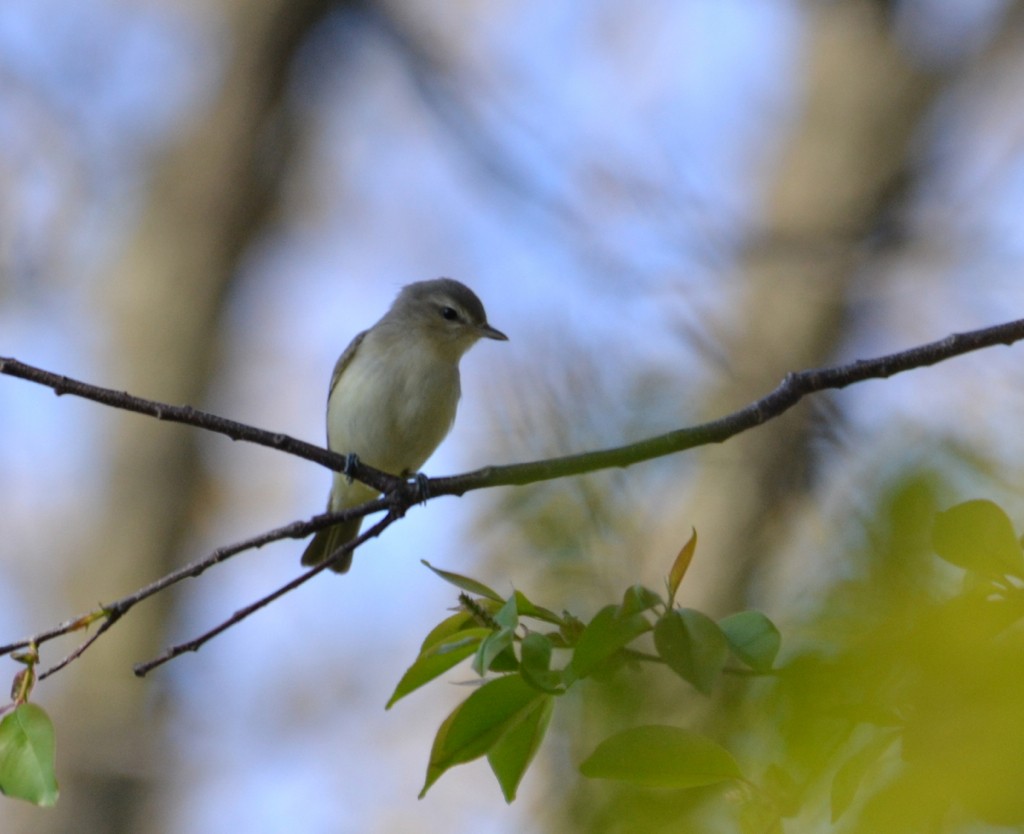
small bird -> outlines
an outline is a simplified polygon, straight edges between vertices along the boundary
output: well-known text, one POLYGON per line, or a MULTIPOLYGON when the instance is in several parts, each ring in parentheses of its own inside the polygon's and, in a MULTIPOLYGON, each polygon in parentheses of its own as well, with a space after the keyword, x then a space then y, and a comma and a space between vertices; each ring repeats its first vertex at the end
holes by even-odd
MULTIPOLYGON (((355 456, 360 461, 388 473, 407 477, 417 472, 442 441, 453 424, 460 395, 459 360, 481 338, 507 341, 507 335, 488 324, 484 307, 475 293, 463 284, 448 277, 409 284, 402 289, 386 314, 372 327, 356 335, 336 363, 330 385, 327 406, 327 437, 330 450, 355 456)), ((318 531, 304 552, 301 564, 311 566, 323 562, 336 550, 359 534, 361 517, 318 531)), ((375 489, 335 472, 327 510, 337 511, 364 503, 378 496, 375 489)), ((352 558, 351 553, 330 567, 338 573, 348 572, 352 558)))

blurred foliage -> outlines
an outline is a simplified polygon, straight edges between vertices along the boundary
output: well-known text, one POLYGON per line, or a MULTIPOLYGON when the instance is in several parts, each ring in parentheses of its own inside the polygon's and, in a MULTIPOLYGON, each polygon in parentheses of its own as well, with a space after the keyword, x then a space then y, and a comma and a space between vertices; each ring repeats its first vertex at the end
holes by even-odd
POLYGON ((506 599, 478 580, 430 568, 461 589, 459 610, 431 631, 388 706, 469 658, 483 681, 440 725, 431 754, 424 791, 450 767, 486 756, 509 802, 545 737, 556 701, 566 705, 557 720, 591 728, 573 762, 586 778, 611 780, 571 825, 580 831, 833 831, 893 833, 983 831, 985 826, 1024 826, 1024 712, 1018 695, 1024 688, 1024 555, 1011 521, 993 501, 972 500, 939 512, 936 479, 916 474, 901 480, 884 496, 859 552, 846 554, 853 569, 787 630, 782 663, 775 663, 782 641, 774 624, 759 612, 742 612, 716 621, 697 611, 675 606, 675 595, 695 552, 696 535, 683 547, 667 574, 666 595, 635 585, 584 623, 574 615, 537 606, 518 590, 506 599), (677 676, 674 701, 650 697, 652 673, 677 676), (602 720, 587 721, 596 700, 607 708, 602 720), (704 695, 706 710, 696 714, 686 705, 704 695), (563 698, 586 679, 582 698, 563 698))
POLYGON ((798 649, 788 660, 776 686, 763 702, 764 712, 776 722, 777 742, 761 732, 760 755, 772 755, 773 747, 801 790, 804 805, 827 798, 838 830, 874 832, 957 831, 976 824, 1017 825, 1024 823, 1024 797, 1019 788, 1024 768, 1024 716, 1018 694, 1024 681, 1024 562, 1009 519, 993 502, 969 501, 937 515, 935 483, 926 477, 912 477, 900 483, 883 502, 868 546, 854 562, 865 566, 864 576, 836 585, 801 630, 798 649))

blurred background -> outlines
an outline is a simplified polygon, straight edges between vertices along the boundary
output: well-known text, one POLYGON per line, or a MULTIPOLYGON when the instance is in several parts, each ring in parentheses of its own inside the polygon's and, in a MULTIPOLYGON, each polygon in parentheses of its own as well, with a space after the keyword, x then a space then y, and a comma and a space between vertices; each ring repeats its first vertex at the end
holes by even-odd
MULTIPOLYGON (((874 356, 1022 315, 1024 308, 1024 6, 1008 0, 691 0, 426 3, 293 0, 8 0, 0 6, 0 354, 99 384, 322 442, 326 388, 337 353, 385 310, 402 284, 446 274, 473 286, 510 342, 479 344, 463 362, 463 405, 453 433, 424 469, 433 475, 613 445, 724 414, 771 390, 788 370, 874 356)), ((683 601, 715 615, 757 606, 782 626, 807 618, 859 570, 857 556, 896 501, 923 494, 937 506, 983 494, 1024 520, 1024 366, 1020 349, 993 349, 909 374, 814 398, 775 423, 724 444, 620 471, 434 501, 359 551, 349 576, 324 576, 141 682, 130 665, 212 625, 297 574, 301 542, 285 541, 242 556, 139 607, 73 666, 35 689, 56 723, 61 801, 53 811, 3 802, 3 832, 311 832, 632 830, 573 769, 592 746, 582 725, 596 713, 558 708, 542 752, 510 808, 483 762, 456 769, 417 801, 434 730, 466 690, 437 684, 384 711, 388 695, 455 594, 418 563, 421 558, 586 617, 634 581, 657 587, 693 525, 701 538, 683 601)), ((29 634, 129 592, 224 543, 322 511, 329 473, 281 454, 75 400, 12 378, 0 378, 0 643, 29 634)), ((47 645, 44 666, 72 646, 47 645)))

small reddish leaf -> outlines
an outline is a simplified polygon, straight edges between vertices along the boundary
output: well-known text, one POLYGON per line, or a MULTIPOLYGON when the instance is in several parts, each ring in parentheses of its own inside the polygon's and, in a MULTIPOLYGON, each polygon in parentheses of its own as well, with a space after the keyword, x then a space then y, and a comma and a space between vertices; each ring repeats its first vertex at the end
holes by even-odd
POLYGON ((673 564, 668 577, 669 608, 673 606, 677 591, 686 573, 693 558, 697 542, 697 532, 693 527, 691 537, 679 552, 673 564))

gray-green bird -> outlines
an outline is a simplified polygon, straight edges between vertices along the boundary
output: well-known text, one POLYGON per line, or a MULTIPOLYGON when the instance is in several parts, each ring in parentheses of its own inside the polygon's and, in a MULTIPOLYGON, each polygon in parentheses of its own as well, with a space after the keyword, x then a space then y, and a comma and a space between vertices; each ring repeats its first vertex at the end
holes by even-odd
MULTIPOLYGON (((488 324, 483 304, 472 290, 456 280, 444 278, 405 285, 386 314, 372 327, 356 336, 338 359, 331 379, 327 408, 327 437, 330 450, 357 456, 360 461, 388 473, 407 476, 418 471, 448 433, 453 423, 460 395, 459 361, 466 351, 481 338, 508 340, 505 334, 488 324)), ((317 565, 360 532, 361 518, 319 531, 303 553, 302 565, 317 565)), ((338 511, 376 498, 376 490, 335 472, 327 510, 338 511)), ((331 568, 337 572, 346 573, 352 562, 350 553, 331 568)))

